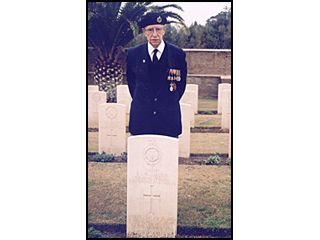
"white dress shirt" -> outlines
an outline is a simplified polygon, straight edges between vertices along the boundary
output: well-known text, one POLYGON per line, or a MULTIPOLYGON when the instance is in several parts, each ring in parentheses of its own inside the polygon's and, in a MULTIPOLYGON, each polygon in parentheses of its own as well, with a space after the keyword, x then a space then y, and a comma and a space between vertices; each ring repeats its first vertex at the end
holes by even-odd
MULTIPOLYGON (((165 44, 163 40, 162 40, 159 46, 157 47, 158 51, 156 54, 158 55, 156 55, 157 57, 159 61, 160 59, 165 47, 165 44)), ((153 56, 154 52, 153 52, 155 48, 148 42, 148 51, 151 61, 152 61, 153 56)))

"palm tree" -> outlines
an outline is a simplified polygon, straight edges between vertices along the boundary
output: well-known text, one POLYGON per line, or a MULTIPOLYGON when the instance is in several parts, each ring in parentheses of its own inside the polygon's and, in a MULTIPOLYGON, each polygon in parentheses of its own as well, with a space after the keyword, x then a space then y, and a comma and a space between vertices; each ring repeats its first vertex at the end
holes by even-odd
POLYGON ((137 24, 146 13, 150 11, 157 11, 167 17, 169 23, 178 23, 184 25, 183 18, 179 15, 166 9, 171 7, 183 11, 181 7, 175 4, 169 4, 162 6, 151 6, 152 2, 88 2, 88 42, 90 46, 92 46, 97 53, 94 70, 94 81, 99 85, 99 90, 107 92, 107 102, 116 102, 116 86, 122 83, 123 79, 124 67, 123 56, 125 52, 125 48, 129 42, 133 40, 135 36, 137 36, 140 31, 137 24))

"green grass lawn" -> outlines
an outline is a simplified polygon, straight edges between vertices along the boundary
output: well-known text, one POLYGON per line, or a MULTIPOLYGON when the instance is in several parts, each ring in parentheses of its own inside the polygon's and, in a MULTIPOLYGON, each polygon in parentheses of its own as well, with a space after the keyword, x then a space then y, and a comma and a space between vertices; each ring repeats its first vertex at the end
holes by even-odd
MULTIPOLYGON (((229 166, 179 165, 178 213, 178 226, 182 226, 208 228, 231 228, 231 170, 229 166)), ((127 181, 126 177, 127 165, 124 163, 89 163, 88 164, 88 224, 126 224, 126 189, 127 181)))
POLYGON ((221 115, 208 115, 199 114, 195 115, 195 127, 221 127, 221 115))
POLYGON ((217 110, 218 103, 218 99, 216 98, 214 99, 198 99, 198 111, 210 111, 217 110))

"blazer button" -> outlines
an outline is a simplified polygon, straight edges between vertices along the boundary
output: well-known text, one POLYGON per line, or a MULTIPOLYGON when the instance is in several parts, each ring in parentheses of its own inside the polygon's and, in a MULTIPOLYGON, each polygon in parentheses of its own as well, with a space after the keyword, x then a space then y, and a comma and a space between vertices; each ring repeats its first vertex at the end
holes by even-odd
POLYGON ((157 98, 154 98, 155 103, 157 100, 157 98))
POLYGON ((154 110, 153 115, 156 115, 157 112, 155 111, 154 110))

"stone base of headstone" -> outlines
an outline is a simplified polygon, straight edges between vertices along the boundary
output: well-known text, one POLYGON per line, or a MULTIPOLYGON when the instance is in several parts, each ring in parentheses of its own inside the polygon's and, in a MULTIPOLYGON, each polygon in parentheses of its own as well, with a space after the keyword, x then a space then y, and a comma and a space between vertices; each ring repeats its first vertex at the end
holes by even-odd
POLYGON ((168 237, 175 237, 177 229, 178 171, 178 139, 170 137, 158 135, 141 135, 137 136, 132 136, 128 138, 127 184, 127 237, 143 237, 147 238, 168 237))

